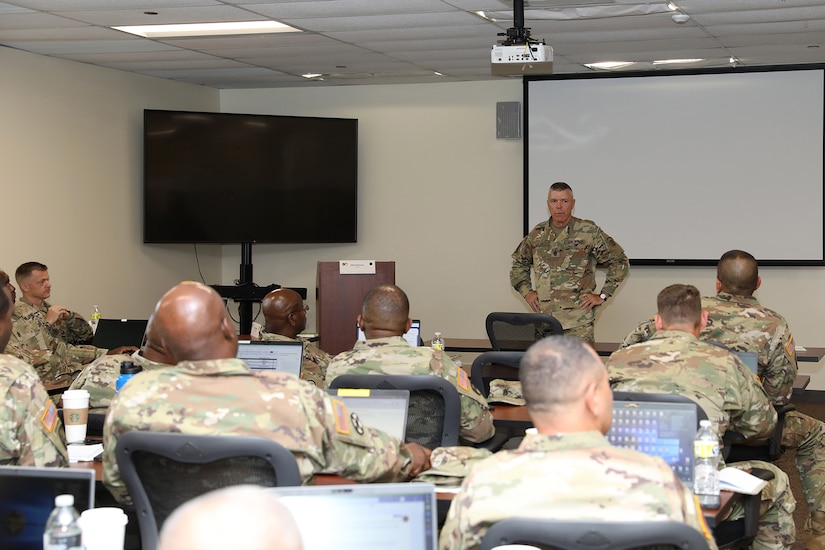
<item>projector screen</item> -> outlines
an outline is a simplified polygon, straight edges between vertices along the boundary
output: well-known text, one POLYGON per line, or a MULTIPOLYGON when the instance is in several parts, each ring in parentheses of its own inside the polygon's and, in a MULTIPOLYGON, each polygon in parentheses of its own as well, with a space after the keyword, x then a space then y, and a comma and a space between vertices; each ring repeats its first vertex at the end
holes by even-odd
POLYGON ((635 265, 714 265, 724 251, 741 248, 753 254, 764 265, 825 265, 823 194, 823 65, 756 70, 615 74, 564 75, 524 78, 525 130, 524 232, 549 217, 546 202, 549 184, 562 180, 572 187, 576 201, 573 216, 594 220, 604 231, 616 239, 635 265))

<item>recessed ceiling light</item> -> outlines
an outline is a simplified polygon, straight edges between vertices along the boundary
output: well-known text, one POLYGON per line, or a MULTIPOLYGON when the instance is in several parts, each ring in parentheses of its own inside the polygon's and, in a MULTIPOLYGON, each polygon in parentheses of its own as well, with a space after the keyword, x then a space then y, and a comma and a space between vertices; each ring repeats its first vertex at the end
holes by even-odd
POLYGON ((685 58, 687 59, 677 59, 655 60, 653 61, 653 65, 670 64, 684 64, 695 63, 700 62, 705 60, 701 58, 695 58, 691 59, 685 58))
POLYGON ((147 38, 159 38, 201 36, 232 35, 291 32, 302 32, 297 29, 276 21, 249 21, 245 22, 232 22, 185 24, 152 25, 134 26, 119 26, 111 28, 147 38))

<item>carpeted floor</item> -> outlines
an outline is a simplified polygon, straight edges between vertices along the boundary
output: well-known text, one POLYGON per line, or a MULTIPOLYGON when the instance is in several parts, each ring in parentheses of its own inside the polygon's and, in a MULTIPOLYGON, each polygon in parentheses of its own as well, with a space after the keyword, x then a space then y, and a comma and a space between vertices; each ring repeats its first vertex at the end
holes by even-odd
MULTIPOLYGON (((776 463, 788 476, 790 481, 792 490, 797 502, 794 518, 797 529, 796 543, 792 546, 793 550, 804 550, 809 531, 807 528, 808 508, 795 465, 795 454, 794 450, 787 450, 776 463)), ((813 402, 801 401, 799 397, 792 401, 799 412, 821 420, 825 421, 825 402, 813 402)), ((817 394, 825 392, 806 392, 816 399, 820 398, 817 394)))

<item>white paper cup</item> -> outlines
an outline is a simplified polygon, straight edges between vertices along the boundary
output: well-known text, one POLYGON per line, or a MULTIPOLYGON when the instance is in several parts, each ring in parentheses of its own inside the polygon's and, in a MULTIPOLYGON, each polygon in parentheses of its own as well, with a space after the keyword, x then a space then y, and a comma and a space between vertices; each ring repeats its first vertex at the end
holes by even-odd
POLYGON ((102 507, 88 510, 82 512, 79 522, 82 532, 82 542, 86 550, 124 550, 125 529, 128 519, 124 511, 115 507, 102 507))
POLYGON ((538 433, 536 428, 534 427, 529 428, 525 429, 525 435, 534 435, 538 433))
POLYGON ((85 441, 88 420, 89 392, 85 390, 67 390, 62 395, 64 425, 66 434, 66 439, 68 443, 74 443, 85 441))

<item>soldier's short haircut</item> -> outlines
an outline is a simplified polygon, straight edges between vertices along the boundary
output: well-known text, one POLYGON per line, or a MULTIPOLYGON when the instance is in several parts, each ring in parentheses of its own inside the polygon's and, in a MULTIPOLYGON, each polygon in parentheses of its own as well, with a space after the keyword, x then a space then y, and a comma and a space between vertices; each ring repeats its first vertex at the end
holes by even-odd
POLYGON ((700 292, 695 286, 682 284, 674 284, 663 289, 657 296, 657 303, 658 313, 665 326, 680 325, 696 326, 700 323, 702 309, 700 292))
POLYGON ((730 250, 722 255, 717 266, 717 279, 721 282, 722 291, 735 295, 750 296, 756 290, 758 281, 758 265, 756 260, 750 253, 740 250, 730 250))
POLYGON ((549 190, 552 191, 557 191, 557 192, 569 190, 572 192, 572 189, 569 184, 568 184, 564 182, 555 182, 550 186, 549 190))
POLYGON ((0 277, 0 317, 4 316, 7 312, 11 305, 11 301, 4 290, 3 290, 8 284, 6 280, 0 277))
POLYGON ((42 263, 34 261, 30 261, 22 264, 15 270, 15 278, 18 283, 29 278, 33 271, 45 271, 48 269, 46 265, 42 263))
POLYGON ((401 335, 404 331, 409 314, 409 301, 407 296, 401 288, 391 284, 380 284, 372 288, 365 296, 362 303, 362 317, 374 327, 386 330, 399 330, 401 335))
POLYGON ((523 395, 530 412, 549 411, 575 401, 581 397, 586 384, 602 375, 606 372, 603 364, 593 353, 589 345, 581 339, 568 335, 548 336, 529 347, 520 364, 519 375, 522 386, 523 395))

